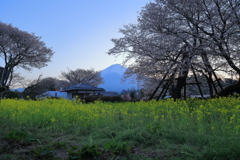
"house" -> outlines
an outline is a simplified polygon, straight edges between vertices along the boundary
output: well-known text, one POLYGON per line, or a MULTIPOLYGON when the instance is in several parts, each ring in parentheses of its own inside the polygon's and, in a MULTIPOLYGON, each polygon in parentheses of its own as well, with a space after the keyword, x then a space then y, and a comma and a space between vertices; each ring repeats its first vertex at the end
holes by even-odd
POLYGON ((95 95, 99 93, 99 92, 103 90, 101 89, 96 87, 88 84, 81 83, 74 85, 67 88, 61 91, 62 92, 67 92, 67 99, 72 99, 76 97, 81 98, 85 98, 87 96, 91 95, 95 95))

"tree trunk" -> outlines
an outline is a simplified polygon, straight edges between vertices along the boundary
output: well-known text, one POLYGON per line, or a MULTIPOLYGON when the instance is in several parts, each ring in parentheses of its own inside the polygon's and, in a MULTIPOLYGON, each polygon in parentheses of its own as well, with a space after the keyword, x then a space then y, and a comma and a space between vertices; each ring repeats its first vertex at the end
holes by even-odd
POLYGON ((9 90, 9 86, 6 86, 7 82, 8 81, 11 70, 5 67, 6 68, 2 68, 1 66, 0 71, 0 97, 3 97, 4 93, 8 91, 9 90))
POLYGON ((228 63, 230 67, 234 69, 239 75, 240 73, 240 68, 239 68, 235 65, 233 61, 229 56, 225 54, 224 57, 228 63))
POLYGON ((174 99, 178 99, 181 98, 181 91, 185 85, 186 83, 186 76, 182 77, 180 77, 177 79, 177 83, 173 92, 173 95, 174 99))
POLYGON ((182 98, 181 97, 181 91, 186 84, 186 80, 188 73, 189 69, 190 65, 189 67, 190 63, 189 65, 188 62, 189 57, 188 52, 184 52, 186 51, 182 52, 182 61, 184 64, 183 69, 182 67, 183 71, 182 69, 181 74, 178 74, 181 76, 178 76, 177 81, 176 87, 174 88, 173 92, 173 96, 174 100, 182 98))
MULTIPOLYGON (((154 91, 149 98, 150 101, 154 96, 164 81, 165 79, 168 75, 171 69, 174 65, 175 64, 172 64, 167 72, 160 81, 158 85, 154 91)), ((175 61, 177 61, 177 60, 181 54, 181 52, 178 52, 180 53, 176 56, 175 61)), ((175 73, 175 68, 174 71, 175 73)), ((172 76, 174 76, 173 74, 172 76)))
POLYGON ((212 80, 206 76, 205 79, 206 77, 209 89, 209 93, 211 97, 213 97, 213 93, 212 80))
POLYGON ((234 92, 238 92, 236 93, 240 94, 240 81, 236 84, 228 86, 219 92, 218 96, 227 96, 233 94, 234 92))

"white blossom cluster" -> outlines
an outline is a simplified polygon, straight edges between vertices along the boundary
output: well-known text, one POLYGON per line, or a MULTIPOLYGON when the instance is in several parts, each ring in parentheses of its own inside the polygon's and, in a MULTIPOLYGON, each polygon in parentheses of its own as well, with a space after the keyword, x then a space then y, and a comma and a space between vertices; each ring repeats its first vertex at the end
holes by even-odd
POLYGON ((4 66, 0 66, 4 69, 1 72, 1 77, 0 82, 2 86, 6 85, 8 80, 12 80, 8 78, 8 77, 13 74, 13 69, 16 67, 20 67, 27 70, 31 70, 31 68, 41 68, 47 65, 54 53, 52 49, 47 47, 45 43, 41 41, 41 37, 35 36, 35 34, 26 32, 14 27, 10 24, 6 24, 2 22, 0 22, 0 56, 4 61, 4 66))
POLYGON ((234 71, 240 75, 240 3, 236 0, 155 0, 143 7, 139 15, 137 24, 131 24, 123 26, 119 32, 123 34, 122 38, 111 39, 115 46, 109 50, 108 54, 117 56, 123 54, 127 54, 124 64, 128 61, 135 61, 129 67, 127 74, 139 74, 143 77, 154 77, 160 79, 167 73, 170 78, 172 74, 176 78, 187 78, 191 74, 193 70, 199 74, 203 75, 212 80, 216 79, 214 72, 221 71, 225 72, 234 71))

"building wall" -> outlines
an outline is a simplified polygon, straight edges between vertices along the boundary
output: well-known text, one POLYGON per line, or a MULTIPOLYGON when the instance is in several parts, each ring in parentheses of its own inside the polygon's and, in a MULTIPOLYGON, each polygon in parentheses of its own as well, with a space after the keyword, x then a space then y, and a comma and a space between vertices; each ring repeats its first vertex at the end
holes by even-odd
POLYGON ((67 99, 72 99, 72 93, 71 92, 67 92, 67 99))
POLYGON ((95 91, 68 91, 67 94, 67 99, 73 99, 73 94, 82 94, 85 96, 83 98, 89 95, 92 95, 96 93, 95 91))

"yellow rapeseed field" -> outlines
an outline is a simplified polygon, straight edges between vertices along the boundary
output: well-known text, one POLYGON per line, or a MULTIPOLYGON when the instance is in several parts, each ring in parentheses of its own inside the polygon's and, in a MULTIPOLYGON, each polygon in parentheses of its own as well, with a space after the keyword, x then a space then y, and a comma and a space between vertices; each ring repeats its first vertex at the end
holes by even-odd
POLYGON ((143 101, 137 102, 111 103, 105 103, 98 101, 94 103, 85 104, 77 100, 73 101, 64 99, 58 100, 48 99, 36 101, 26 100, 19 100, 5 99, 1 100, 0 111, 1 125, 10 124, 23 127, 25 126, 54 129, 65 129, 71 126, 76 126, 84 128, 95 127, 108 127, 119 123, 127 128, 133 128, 137 126, 142 126, 150 128, 159 127, 162 129, 174 129, 186 131, 192 131, 206 134, 239 136, 240 132, 240 98, 216 98, 218 99, 201 100, 173 101, 172 99, 159 101, 152 100, 147 102, 143 101))

